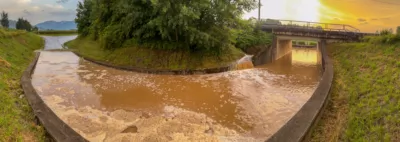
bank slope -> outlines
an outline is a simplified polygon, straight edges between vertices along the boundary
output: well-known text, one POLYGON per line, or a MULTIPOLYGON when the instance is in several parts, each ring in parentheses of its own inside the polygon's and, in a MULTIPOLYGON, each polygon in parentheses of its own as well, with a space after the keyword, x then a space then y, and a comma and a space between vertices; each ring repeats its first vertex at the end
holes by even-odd
POLYGON ((372 38, 369 42, 357 43, 346 43, 330 45, 328 48, 331 54, 331 58, 333 59, 335 75, 330 99, 327 108, 313 134, 312 141, 400 141, 400 46, 400 42, 396 42, 397 37, 391 36, 390 38, 382 37, 378 37, 372 38))
POLYGON ((66 46, 76 52, 85 57, 99 61, 104 62, 117 66, 131 67, 147 69, 170 70, 199 70, 204 69, 224 67, 228 66, 237 60, 244 56, 244 53, 238 49, 234 47, 229 48, 223 51, 220 55, 216 55, 209 53, 200 51, 196 52, 191 52, 188 50, 176 51, 178 50, 161 50, 137 47, 129 45, 129 42, 122 47, 111 50, 106 50, 100 47, 99 41, 93 41, 87 38, 79 38, 69 42, 65 44, 66 46))
POLYGON ((0 141, 44 141, 44 129, 34 123, 34 115, 27 101, 23 96, 23 91, 20 86, 20 79, 22 74, 34 57, 33 51, 43 47, 44 42, 40 36, 22 31, 7 31, 0 28, 0 117, 0 141))

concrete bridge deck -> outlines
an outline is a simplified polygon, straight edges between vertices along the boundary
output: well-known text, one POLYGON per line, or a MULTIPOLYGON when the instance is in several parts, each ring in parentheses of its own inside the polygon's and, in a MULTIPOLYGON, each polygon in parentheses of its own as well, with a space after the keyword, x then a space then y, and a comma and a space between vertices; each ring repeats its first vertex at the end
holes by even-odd
POLYGON ((318 22, 299 21, 289 20, 284 20, 262 19, 261 22, 261 29, 264 31, 271 32, 275 35, 295 36, 302 37, 310 37, 324 39, 330 39, 346 41, 357 41, 361 40, 364 36, 371 35, 378 35, 374 33, 363 33, 358 29, 352 26, 343 24, 320 23, 318 22))

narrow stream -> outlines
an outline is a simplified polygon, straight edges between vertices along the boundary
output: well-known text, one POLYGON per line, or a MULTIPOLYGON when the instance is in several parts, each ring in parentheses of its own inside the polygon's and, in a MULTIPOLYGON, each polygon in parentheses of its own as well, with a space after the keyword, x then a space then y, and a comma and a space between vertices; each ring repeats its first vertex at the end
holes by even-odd
MULTIPOLYGON (((274 133, 292 117, 310 97, 314 91, 320 78, 320 72, 318 60, 318 51, 314 49, 307 49, 293 48, 292 53, 273 63, 253 68, 215 74, 182 76, 168 75, 154 75, 117 70, 97 65, 79 58, 71 52, 64 52, 42 51, 34 73, 32 83, 39 94, 50 107, 59 117, 84 137, 91 141, 192 141, 264 141, 274 133)), ((61 48, 54 44, 57 37, 46 37, 46 49, 61 48)))

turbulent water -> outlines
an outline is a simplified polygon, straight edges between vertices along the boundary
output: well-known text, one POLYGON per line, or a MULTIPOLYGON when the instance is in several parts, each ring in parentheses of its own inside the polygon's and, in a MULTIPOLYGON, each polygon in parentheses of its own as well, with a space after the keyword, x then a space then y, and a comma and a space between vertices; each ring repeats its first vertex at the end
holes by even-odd
MULTIPOLYGON (((310 97, 315 89, 320 78, 317 49, 298 49, 294 48, 292 53, 273 63, 253 68, 215 74, 182 76, 168 75, 154 75, 117 70, 97 65, 81 59, 70 52, 58 52, 42 51, 33 76, 33 84, 38 93, 50 107, 55 111, 58 116, 84 137, 91 141, 206 141, 264 141, 274 133, 295 114, 310 97)), ((53 49, 54 44, 46 44, 46 49, 53 49)))

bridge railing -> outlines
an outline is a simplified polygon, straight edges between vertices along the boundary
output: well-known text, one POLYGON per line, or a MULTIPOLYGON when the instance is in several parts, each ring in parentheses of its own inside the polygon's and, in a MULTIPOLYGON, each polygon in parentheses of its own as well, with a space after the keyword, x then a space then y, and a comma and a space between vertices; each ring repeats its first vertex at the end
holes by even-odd
POLYGON ((345 32, 358 33, 361 31, 360 30, 349 25, 341 24, 322 23, 318 22, 299 21, 291 20, 284 20, 266 19, 262 19, 261 22, 262 26, 263 25, 278 27, 292 28, 305 29, 315 30, 330 31, 336 31, 345 32))

